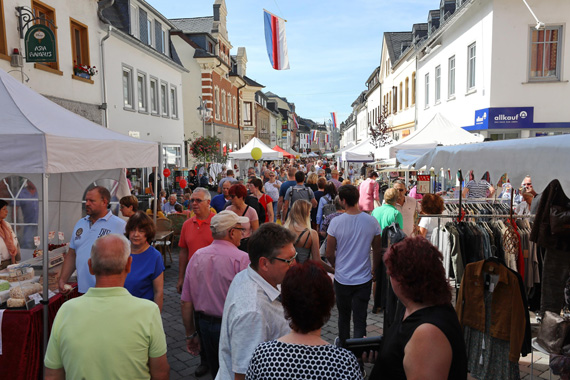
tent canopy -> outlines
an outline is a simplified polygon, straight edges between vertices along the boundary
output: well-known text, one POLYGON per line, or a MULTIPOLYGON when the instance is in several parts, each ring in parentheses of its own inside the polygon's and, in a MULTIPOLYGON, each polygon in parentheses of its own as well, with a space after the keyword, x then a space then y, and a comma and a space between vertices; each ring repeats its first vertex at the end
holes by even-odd
POLYGON ((374 154, 373 152, 377 149, 372 145, 370 137, 355 146, 342 152, 342 161, 355 162, 374 162, 374 154))
POLYGON ((275 151, 270 148, 259 139, 254 136, 244 147, 235 152, 230 153, 229 157, 233 159, 244 160, 253 160, 251 153, 252 149, 256 147, 260 148, 262 152, 262 156, 261 160, 279 160, 283 158, 283 153, 275 151))
POLYGON ((452 145, 476 143, 484 140, 484 136, 477 134, 473 134, 457 126, 437 112, 430 122, 420 129, 417 130, 409 136, 389 146, 389 157, 383 158, 393 158, 398 157, 398 161, 404 164, 408 164, 428 151, 439 145, 447 146, 452 145), (400 152, 405 150, 405 152, 398 154, 400 152))
POLYGON ((275 145, 272 149, 275 151, 284 153, 283 154, 283 157, 286 158, 294 158, 296 157, 292 154, 283 149, 277 145, 275 145))
POLYGON ((480 179, 486 171, 489 171, 492 180, 495 184, 503 174, 507 173, 512 185, 518 187, 526 175, 531 175, 534 189, 540 192, 554 179, 559 179, 566 192, 570 193, 570 176, 568 176, 568 163, 570 163, 570 135, 560 135, 488 142, 435 148, 425 154, 415 161, 415 168, 425 167, 433 167, 436 171, 442 168, 445 170, 450 169, 453 175, 461 168, 465 178, 469 170, 473 170, 476 179, 480 179))
POLYGON ((156 142, 146 142, 110 130, 92 122, 60 106, 22 84, 0 68, 0 103, 2 111, 2 121, 0 125, 0 134, 3 138, 0 142, 0 172, 9 173, 60 173, 99 170, 132 167, 145 167, 156 166, 158 162, 158 150, 156 142))

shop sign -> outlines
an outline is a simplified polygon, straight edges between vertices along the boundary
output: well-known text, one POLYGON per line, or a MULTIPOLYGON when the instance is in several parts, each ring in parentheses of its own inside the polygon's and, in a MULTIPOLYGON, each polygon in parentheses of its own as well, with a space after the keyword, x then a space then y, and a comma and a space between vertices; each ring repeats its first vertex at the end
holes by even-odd
POLYGON ((512 107, 504 108, 500 108, 487 108, 475 111, 475 120, 474 129, 507 129, 512 128, 516 129, 523 128, 533 128, 534 112, 534 107, 512 107))
POLYGON ((424 194, 430 193, 430 188, 431 176, 429 175, 418 175, 417 178, 417 193, 424 194))
POLYGON ((25 35, 25 40, 26 62, 57 62, 55 37, 53 31, 45 25, 37 24, 39 25, 34 25, 29 28, 25 35))

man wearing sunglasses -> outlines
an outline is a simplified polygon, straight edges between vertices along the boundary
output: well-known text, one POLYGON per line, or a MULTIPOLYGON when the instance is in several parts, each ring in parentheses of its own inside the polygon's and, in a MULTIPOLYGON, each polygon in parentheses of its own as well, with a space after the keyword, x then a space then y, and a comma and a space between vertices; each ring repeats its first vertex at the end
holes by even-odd
POLYGON ((225 210, 211 218, 210 228, 214 241, 208 246, 197 250, 188 263, 181 298, 181 306, 183 321, 186 333, 187 350, 193 355, 203 352, 212 376, 216 375, 219 365, 218 352, 223 309, 227 293, 231 283, 237 273, 247 268, 250 262, 248 254, 238 249, 244 229, 241 223, 249 223, 249 218, 239 216, 232 211, 225 210))
POLYGON ((235 276, 230 286, 224 306, 220 337, 219 361, 220 365, 216 379, 244 379, 253 353, 258 344, 270 340, 276 339, 290 332, 290 328, 284 316, 283 308, 280 299, 280 293, 277 287, 282 281, 288 269, 295 260, 296 252, 293 243, 297 237, 288 230, 274 223, 265 223, 250 236, 248 253, 251 263, 249 267, 235 276))

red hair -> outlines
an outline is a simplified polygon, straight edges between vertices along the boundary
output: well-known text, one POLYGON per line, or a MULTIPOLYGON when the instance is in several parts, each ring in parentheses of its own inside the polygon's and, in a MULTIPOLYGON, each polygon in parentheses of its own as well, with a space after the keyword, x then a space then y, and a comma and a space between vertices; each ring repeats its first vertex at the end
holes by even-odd
POLYGON ((451 301, 451 290, 445 275, 445 270, 442 262, 443 256, 430 242, 422 236, 405 238, 402 242, 392 245, 388 251, 384 256, 384 261, 387 268, 387 273, 394 279, 398 281, 402 294, 408 299, 421 304, 434 305, 449 304, 451 301))
POLYGON ((247 195, 247 191, 244 185, 238 183, 231 186, 228 193, 230 195, 234 195, 240 198, 244 199, 247 195))

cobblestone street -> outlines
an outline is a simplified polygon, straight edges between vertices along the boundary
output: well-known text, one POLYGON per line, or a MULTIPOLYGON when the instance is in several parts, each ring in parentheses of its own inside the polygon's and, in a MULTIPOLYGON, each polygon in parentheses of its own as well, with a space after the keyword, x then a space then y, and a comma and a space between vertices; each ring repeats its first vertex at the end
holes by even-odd
MULTIPOLYGON (((162 314, 165 333, 167 338, 168 350, 168 359, 171 369, 170 380, 185 379, 197 379, 194 373, 201 360, 189 354, 185 348, 185 332, 182 324, 179 295, 176 291, 176 284, 178 276, 178 249, 175 248, 172 255, 173 261, 171 265, 168 257, 166 262, 171 266, 165 270, 164 301, 164 305, 162 314)), ((534 351, 534 379, 549 379, 548 362, 548 356, 534 351)), ((383 314, 371 314, 372 305, 370 304, 367 325, 368 336, 382 335, 383 314)), ((332 343, 338 334, 337 322, 338 318, 335 306, 330 320, 322 329, 322 338, 332 343)), ((531 380, 531 355, 526 357, 521 357, 519 363, 522 380, 531 380)), ((199 378, 203 380, 211 380, 212 376, 208 374, 199 378)), ((371 371, 372 365, 368 363, 365 367, 367 374, 371 371)), ((551 379, 559 379, 557 375, 552 375, 551 379)), ((467 379, 473 379, 470 375, 467 379)))

